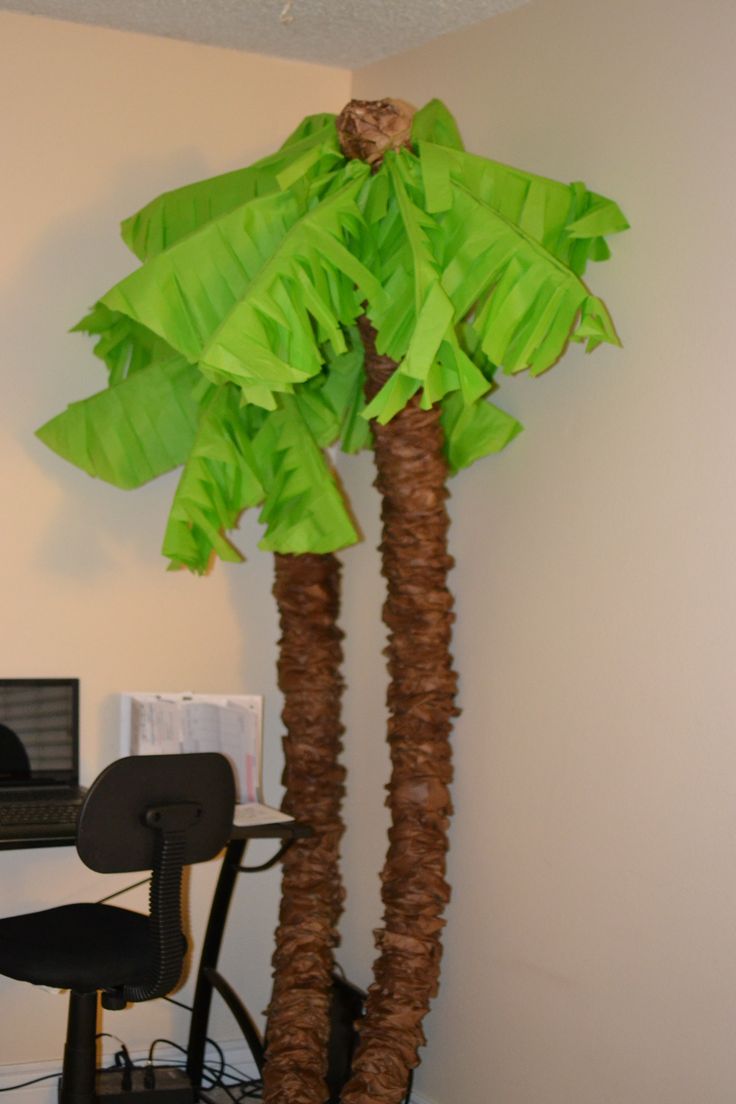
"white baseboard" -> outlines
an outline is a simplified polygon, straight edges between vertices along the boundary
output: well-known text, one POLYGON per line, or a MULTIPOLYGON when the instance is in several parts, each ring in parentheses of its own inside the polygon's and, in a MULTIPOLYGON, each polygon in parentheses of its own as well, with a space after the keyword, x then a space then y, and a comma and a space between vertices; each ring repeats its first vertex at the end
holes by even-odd
MULTIPOLYGON (((57 1080, 60 1070, 60 1060, 48 1060, 32 1063, 21 1063, 0 1065, 0 1090, 45 1076, 49 1079, 16 1090, 3 1096, 7 1104, 57 1104, 57 1080)), ((249 1049, 242 1041, 220 1043, 226 1062, 248 1077, 258 1077, 258 1071, 249 1049)), ((176 1064, 182 1062, 182 1053, 170 1047, 157 1047, 155 1055, 156 1062, 176 1064)), ((136 1065, 144 1063, 147 1058, 147 1051, 131 1052, 131 1058, 136 1065)), ((425 1098, 413 1091, 410 1104, 433 1104, 425 1098)), ((218 1067, 218 1059, 213 1051, 208 1048, 206 1061, 214 1067, 218 1067)), ((115 1050, 106 1050, 103 1055, 103 1061, 107 1066, 113 1063, 115 1050)))

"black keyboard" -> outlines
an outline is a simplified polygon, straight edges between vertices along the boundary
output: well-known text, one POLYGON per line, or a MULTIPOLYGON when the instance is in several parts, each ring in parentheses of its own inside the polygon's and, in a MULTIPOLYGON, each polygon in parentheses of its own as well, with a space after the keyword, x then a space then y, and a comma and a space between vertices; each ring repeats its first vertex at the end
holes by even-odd
POLYGON ((43 825, 53 824, 64 825, 72 825, 76 823, 81 803, 62 803, 46 802, 24 803, 13 801, 6 804, 0 803, 0 826, 23 826, 36 824, 43 825))

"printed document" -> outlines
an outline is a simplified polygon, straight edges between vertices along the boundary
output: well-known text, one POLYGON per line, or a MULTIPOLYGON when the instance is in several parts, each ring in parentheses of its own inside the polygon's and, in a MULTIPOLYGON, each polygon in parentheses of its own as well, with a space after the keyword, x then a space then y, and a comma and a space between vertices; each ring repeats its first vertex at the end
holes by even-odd
POLYGON ((130 692, 121 695, 121 754, 177 754, 185 752, 208 751, 220 752, 230 761, 235 776, 237 799, 234 820, 236 827, 292 820, 290 816, 265 804, 262 798, 262 728, 263 698, 257 695, 212 695, 181 693, 151 693, 130 692))

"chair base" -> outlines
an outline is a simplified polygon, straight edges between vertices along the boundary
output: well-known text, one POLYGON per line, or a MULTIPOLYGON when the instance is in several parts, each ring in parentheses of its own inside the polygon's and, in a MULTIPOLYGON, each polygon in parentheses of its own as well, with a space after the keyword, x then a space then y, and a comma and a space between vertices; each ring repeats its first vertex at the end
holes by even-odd
POLYGON ((98 1104, 117 1104, 116 1098, 125 1098, 126 1104, 194 1104, 195 1094, 189 1079, 184 1070, 177 1067, 154 1067, 155 1085, 145 1084, 149 1071, 137 1068, 132 1070, 132 1083, 130 1089, 122 1089, 122 1070, 118 1069, 112 1070, 98 1071, 96 1076, 95 1097, 98 1104))

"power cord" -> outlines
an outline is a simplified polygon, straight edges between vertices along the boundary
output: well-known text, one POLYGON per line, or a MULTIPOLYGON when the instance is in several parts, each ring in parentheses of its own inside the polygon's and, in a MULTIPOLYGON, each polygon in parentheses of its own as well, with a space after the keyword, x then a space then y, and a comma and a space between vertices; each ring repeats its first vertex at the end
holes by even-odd
POLYGON ((53 1078, 61 1078, 61 1069, 60 1071, 45 1075, 23 1082, 0 1088, 0 1092, 7 1092, 28 1087, 53 1078))
MULTIPOLYGON (((100 1033, 95 1038, 113 1038, 120 1046, 120 1050, 115 1053, 113 1069, 123 1069, 122 1089, 128 1092, 132 1087, 132 1072, 134 1065, 126 1045, 117 1037, 108 1033, 100 1033)), ((8 1086, 0 1087, 0 1093, 8 1092, 24 1088, 52 1079, 57 1079, 61 1077, 63 1071, 59 1071, 8 1086)))
MULTIPOLYGON (((223 1076, 230 1076, 236 1084, 245 1084, 249 1087, 254 1086, 260 1090, 262 1083, 260 1078, 252 1078, 230 1063, 226 1062, 222 1048, 213 1038, 207 1036, 206 1043, 216 1052, 220 1066, 218 1072, 214 1073, 211 1066, 205 1066, 203 1071, 212 1080, 210 1084, 203 1086, 207 1089, 221 1087, 223 1076), (226 1070, 234 1071, 228 1074, 226 1070)), ((187 1011, 192 1012, 193 1007, 170 996, 165 996, 163 999, 187 1011)), ((167 1040, 158 1040, 164 1042, 167 1040)))
POLYGON ((112 1067, 108 1067, 108 1071, 112 1071, 121 1070, 121 1090, 125 1092, 131 1092, 133 1085, 133 1073, 135 1066, 126 1044, 116 1036, 106 1032, 96 1034, 96 1039, 108 1038, 113 1040, 119 1044, 119 1050, 115 1053, 112 1067))
MULTIPOLYGON (((222 1048, 215 1040, 208 1037, 206 1041, 216 1054, 218 1062, 217 1069, 209 1064, 204 1064, 203 1071, 208 1083, 202 1085, 199 1097, 207 1104, 222 1104, 217 1100, 208 1097, 206 1093, 218 1088, 235 1104, 240 1104, 244 1100, 261 1095, 262 1081, 258 1078, 253 1078, 226 1060, 222 1048), (239 1096, 234 1090, 240 1089, 239 1096)), ((119 1048, 114 1055, 112 1066, 105 1067, 104 1072, 121 1070, 121 1088, 123 1092, 131 1091, 133 1071, 137 1068, 124 1041, 108 1032, 97 1033, 96 1039, 108 1038, 115 1041, 119 1048)), ((154 1063, 154 1050, 160 1044, 167 1045, 187 1056, 186 1048, 168 1039, 162 1037, 154 1040, 149 1047, 148 1057, 143 1072, 143 1084, 148 1091, 156 1088, 155 1069, 161 1066, 186 1069, 186 1061, 154 1063)), ((61 1077, 61 1070, 32 1079, 0 1088, 0 1093, 9 1092, 61 1077)), ((192 1007, 167 995, 166 1000, 190 1012, 192 1007)))
MULTIPOLYGON (((215 1070, 209 1065, 204 1065, 203 1072, 208 1078, 208 1083, 200 1087, 199 1097, 208 1104, 222 1104, 206 1096, 207 1092, 217 1089, 224 1093, 234 1104, 238 1104, 247 1097, 252 1097, 261 1091, 262 1085, 260 1079, 251 1078, 232 1064, 226 1062, 222 1049, 216 1041, 208 1038, 207 1042, 216 1050, 219 1061, 219 1069, 215 1070), (232 1090, 241 1089, 239 1096, 232 1090), (232 1069, 232 1073, 226 1072, 232 1069)), ((154 1071, 153 1057, 156 1046, 160 1044, 171 1046, 186 1055, 186 1049, 173 1041, 165 1038, 157 1038, 150 1045, 148 1058, 149 1068, 154 1071)), ((167 1062, 168 1067, 177 1066, 185 1067, 185 1063, 175 1063, 167 1062)))

